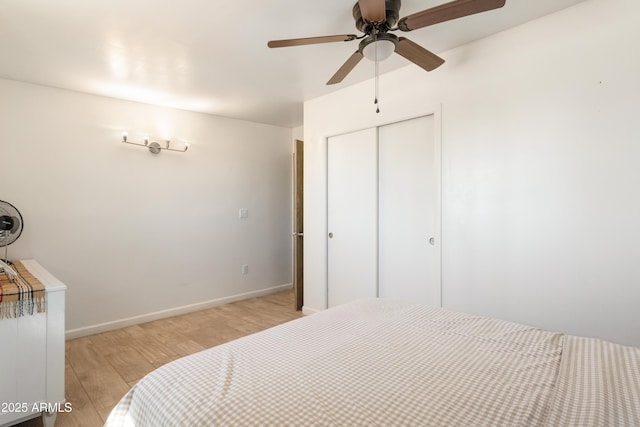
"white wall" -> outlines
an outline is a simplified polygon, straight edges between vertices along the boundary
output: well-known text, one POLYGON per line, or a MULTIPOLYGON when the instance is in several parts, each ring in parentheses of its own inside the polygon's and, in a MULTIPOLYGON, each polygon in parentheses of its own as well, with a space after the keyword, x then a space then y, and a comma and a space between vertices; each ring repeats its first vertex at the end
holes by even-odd
POLYGON ((291 283, 291 129, 235 120, 94 96, 0 79, 0 199, 13 203, 23 213, 25 224, 23 236, 10 247, 10 259, 34 258, 67 285, 67 328, 72 330, 125 318, 265 289, 291 283), (122 131, 128 129, 130 138, 142 141, 139 135, 168 136, 192 142, 187 153, 163 152, 153 156, 147 149, 120 143, 122 131), (249 219, 239 220, 237 210, 249 208, 249 219), (241 275, 241 264, 249 264, 249 275, 241 275))
POLYGON ((640 249, 640 196, 640 156, 638 106, 640 95, 640 58, 633 44, 640 39, 640 4, 635 0, 589 0, 568 9, 442 54, 447 63, 429 75, 413 65, 382 76, 380 83, 382 113, 376 116, 371 100, 374 83, 366 82, 305 103, 305 307, 311 310, 326 307, 326 136, 420 114, 442 104, 442 222, 442 283, 445 308, 497 317, 550 329, 640 346, 640 249))

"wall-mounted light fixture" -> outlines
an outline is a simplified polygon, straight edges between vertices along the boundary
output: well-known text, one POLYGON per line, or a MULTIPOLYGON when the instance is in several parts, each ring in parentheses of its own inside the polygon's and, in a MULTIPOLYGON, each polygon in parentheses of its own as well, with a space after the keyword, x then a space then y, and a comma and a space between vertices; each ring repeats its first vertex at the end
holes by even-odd
POLYGON ((160 153, 163 150, 175 151, 180 152, 186 152, 189 146, 186 142, 183 149, 175 149, 170 147, 170 140, 165 140, 163 147, 160 143, 154 141, 150 142, 148 137, 144 137, 144 143, 131 142, 128 139, 126 131, 122 136, 122 142, 128 144, 140 146, 148 148, 151 153, 156 154, 160 153))

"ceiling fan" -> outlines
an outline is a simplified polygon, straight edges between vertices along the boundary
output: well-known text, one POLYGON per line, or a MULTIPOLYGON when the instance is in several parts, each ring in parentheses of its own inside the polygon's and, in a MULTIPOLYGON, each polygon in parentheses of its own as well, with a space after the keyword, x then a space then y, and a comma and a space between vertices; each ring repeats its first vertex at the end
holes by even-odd
POLYGON ((404 37, 398 37, 390 32, 399 31, 407 32, 439 23, 491 10, 504 7, 506 0, 456 0, 412 14, 403 18, 399 19, 399 11, 401 4, 401 0, 358 0, 353 9, 353 16, 356 22, 356 28, 365 34, 361 36, 350 34, 314 37, 268 41, 268 47, 275 48, 344 41, 361 40, 357 51, 344 63, 327 83, 329 85, 340 83, 359 62, 364 57, 373 60, 377 63, 389 57, 395 52, 427 71, 431 71, 444 63, 443 59, 417 44, 404 37))

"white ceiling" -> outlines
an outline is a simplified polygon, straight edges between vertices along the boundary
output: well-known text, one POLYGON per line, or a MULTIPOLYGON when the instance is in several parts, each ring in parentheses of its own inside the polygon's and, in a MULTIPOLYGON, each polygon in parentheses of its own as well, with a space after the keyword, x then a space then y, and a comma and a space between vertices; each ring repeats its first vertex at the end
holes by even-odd
MULTIPOLYGON (((351 12, 355 0, 227 0, 0 0, 0 77, 90 93, 289 127, 302 126, 302 105, 304 101, 373 77, 373 64, 363 60, 341 84, 329 87, 324 84, 357 48, 357 41, 276 49, 266 48, 267 40, 351 33, 357 34, 351 12)), ((436 54, 572 5, 584 0, 507 0, 506 6, 500 9, 402 34, 436 54)), ((403 0, 400 17, 446 2, 442 0, 403 0)), ((396 55, 380 65, 382 73, 411 64, 402 57, 396 55)))

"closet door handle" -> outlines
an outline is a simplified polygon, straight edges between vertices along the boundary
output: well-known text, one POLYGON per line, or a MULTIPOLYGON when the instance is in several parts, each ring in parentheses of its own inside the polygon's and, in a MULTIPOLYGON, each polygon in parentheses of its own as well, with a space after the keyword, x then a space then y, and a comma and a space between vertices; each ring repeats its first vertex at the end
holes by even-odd
POLYGON ((331 231, 328 235, 329 238, 333 238, 333 234, 331 231))

